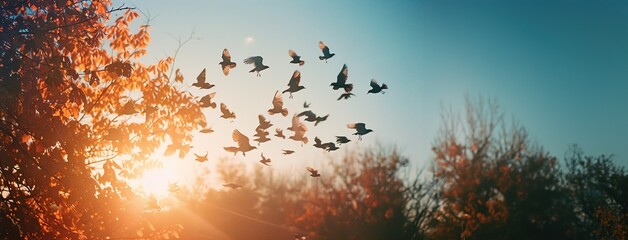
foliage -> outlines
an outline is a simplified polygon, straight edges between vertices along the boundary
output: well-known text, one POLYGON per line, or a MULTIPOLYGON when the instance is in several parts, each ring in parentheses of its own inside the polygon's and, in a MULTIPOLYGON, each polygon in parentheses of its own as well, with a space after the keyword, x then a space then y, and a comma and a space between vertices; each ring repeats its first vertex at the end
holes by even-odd
POLYGON ((139 14, 126 7, 111 8, 111 1, 0 1, 0 53, 0 145, 0 192, 1 238, 72 239, 88 239, 122 236, 136 232, 127 229, 123 212, 128 211, 135 196, 125 184, 125 179, 134 176, 146 165, 156 163, 148 157, 169 137, 173 145, 183 150, 191 138, 190 131, 196 127, 190 119, 202 119, 203 115, 192 96, 177 89, 166 75, 173 60, 167 57, 153 65, 144 65, 137 60, 146 53, 150 37, 147 25, 140 25, 135 33, 129 26, 139 14), (122 13, 117 19, 112 19, 114 13, 122 13))
POLYGON ((566 186, 571 193, 572 198, 578 218, 577 224, 580 236, 584 236, 588 239, 625 239, 628 234, 628 191, 628 178, 625 169, 614 165, 611 157, 603 155, 597 157, 584 155, 583 151, 577 146, 573 146, 570 151, 566 161, 567 172, 565 176, 566 186))
POLYGON ((572 216, 569 211, 570 207, 564 202, 566 195, 560 186, 560 174, 555 158, 532 146, 528 140, 526 131, 516 124, 506 127, 497 104, 493 101, 486 102, 480 98, 476 103, 467 97, 465 121, 461 124, 454 114, 444 115, 444 126, 432 149, 436 155, 433 170, 438 186, 439 210, 436 214, 432 236, 437 239, 452 239, 456 238, 471 239, 515 239, 531 237, 549 237, 559 239, 567 238, 571 233, 568 225, 572 216))

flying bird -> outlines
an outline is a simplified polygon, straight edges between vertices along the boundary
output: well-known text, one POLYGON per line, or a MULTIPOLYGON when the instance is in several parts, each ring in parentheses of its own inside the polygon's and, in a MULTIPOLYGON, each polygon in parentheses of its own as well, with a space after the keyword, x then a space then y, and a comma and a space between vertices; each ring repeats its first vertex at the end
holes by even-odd
POLYGON ((238 152, 242 152, 244 157, 245 155, 246 157, 245 153, 254 149, 257 149, 257 147, 251 146, 249 142, 249 138, 241 133, 236 129, 235 129, 232 134, 232 140, 236 142, 238 146, 236 147, 224 147, 225 150, 229 152, 233 152, 235 156, 238 152))
POLYGON ((330 84, 330 86, 332 86, 334 90, 337 90, 341 88, 344 88, 345 90, 350 92, 352 90, 353 86, 353 84, 347 84, 346 82, 348 78, 348 68, 346 64, 344 64, 340 72, 337 77, 337 81, 330 84), (351 90, 347 90, 350 88, 351 90))
POLYGON ((272 161, 270 160, 272 159, 264 157, 263 152, 261 155, 262 159, 259 162, 267 166, 271 166, 268 164, 272 161))
POLYGON ((306 168, 309 173, 310 171, 310 176, 315 177, 320 177, 321 175, 317 172, 319 171, 311 167, 308 167, 306 168))
POLYGON ((330 142, 322 144, 323 145, 323 149, 324 149, 328 152, 334 151, 339 149, 333 142, 330 142))
POLYGON ((373 131, 372 129, 368 129, 365 127, 365 123, 352 123, 347 125, 347 127, 351 129, 355 129, 357 131, 352 135, 357 135, 360 137, 357 139, 361 140, 363 135, 365 135, 373 131))
POLYGON ((320 41, 319 42, 319 47, 322 51, 323 52, 323 56, 319 56, 320 61, 321 60, 325 60, 326 61, 335 55, 335 53, 330 53, 330 51, 329 49, 324 42, 320 41))
POLYGON ((209 127, 208 128, 204 128, 199 131, 201 133, 212 133, 214 132, 213 128, 209 127))
POLYGON ((270 135, 269 134, 268 132, 263 130, 263 129, 258 128, 256 129, 256 133, 254 136, 258 137, 253 141, 258 141, 258 147, 260 143, 262 143, 272 140, 266 136, 270 135))
POLYGON ((266 119, 263 115, 258 115, 259 126, 258 124, 257 129, 261 129, 265 130, 273 126, 273 125, 270 121, 266 120, 266 119))
POLYGON ((351 84, 349 84, 344 87, 345 93, 341 94, 339 98, 337 100, 345 99, 349 99, 352 96, 356 96, 351 92, 353 89, 353 85, 351 84))
POLYGON ((311 104, 312 103, 306 103, 308 102, 304 101, 303 108, 309 108, 311 104))
POLYGON ((369 90, 367 94, 370 93, 377 93, 382 92, 383 95, 385 92, 383 90, 388 88, 386 84, 383 84, 380 86, 375 79, 372 79, 370 83, 370 85, 372 89, 369 90))
POLYGON ((294 153, 296 151, 290 150, 288 150, 282 149, 284 155, 289 155, 294 153))
POLYGON ((216 92, 213 92, 202 97, 199 102, 201 108, 206 108, 210 107, 215 109, 216 107, 216 103, 211 100, 216 96, 216 92))
POLYGON ((206 81, 206 69, 204 68, 201 73, 197 76, 197 82, 192 84, 192 86, 198 87, 201 89, 209 89, 215 86, 207 82, 206 81))
POLYGON ((233 189, 238 189, 243 187, 242 185, 233 183, 226 183, 228 184, 223 184, 224 187, 227 187, 233 189))
POLYGON ((244 61, 245 64, 254 64, 254 68, 249 71, 250 73, 252 72, 256 72, 256 74, 259 78, 261 76, 259 72, 266 69, 270 67, 269 66, 263 65, 262 60, 263 62, 263 58, 260 56, 254 56, 246 59, 244 61))
POLYGON ((221 118, 230 119, 235 119, 236 117, 235 113, 229 110, 225 104, 223 103, 220 104, 220 109, 222 113, 221 118))
POLYGON ((308 130, 305 124, 300 121, 298 116, 296 115, 298 114, 294 114, 292 119, 292 123, 291 127, 288 127, 288 130, 294 132, 294 135, 289 137, 289 138, 294 140, 296 141, 300 141, 304 144, 307 144, 308 140, 308 138, 304 136, 306 131, 308 130))
POLYGON ((268 113, 271 115, 278 113, 282 114, 283 116, 287 116, 288 112, 288 110, 287 108, 283 108, 283 104, 282 95, 278 93, 280 92, 278 91, 277 90, 272 100, 273 108, 268 110, 268 113))
POLYGON ((279 137, 284 139, 286 138, 284 134, 283 135, 283 130, 279 128, 276 128, 275 131, 276 132, 274 136, 279 137))
POLYGON ((197 155, 195 152, 194 154, 196 158, 195 160, 202 163, 203 162, 207 161, 208 159, 208 154, 207 151, 205 155, 197 155))
POLYGON ((351 140, 350 141, 347 137, 343 136, 336 136, 336 142, 340 145, 350 142, 351 140))
POLYGON ((317 148, 325 149, 325 147, 322 143, 320 139, 317 137, 315 137, 314 141, 316 142, 312 145, 317 148))
POLYGON ((289 92, 290 93, 290 97, 288 98, 293 98, 292 94, 305 88, 304 86, 300 86, 299 84, 300 84, 301 75, 300 71, 296 70, 295 70, 287 86, 289 86, 290 87, 282 92, 283 93, 289 92))
POLYGON ((300 60, 301 56, 297 55, 297 53, 291 49, 288 53, 290 54, 288 55, 292 58, 292 62, 291 60, 290 63, 299 64, 299 66, 300 66, 304 65, 304 61, 300 60))
POLYGON ((307 117, 303 120, 310 122, 315 122, 314 126, 317 126, 317 124, 328 119, 329 114, 325 116, 321 117, 316 115, 316 114, 309 110, 308 111, 304 111, 298 114, 297 116, 300 117, 305 116, 307 117))
POLYGON ((224 49, 222 53, 222 62, 219 63, 219 65, 221 65, 223 73, 226 77, 229 73, 231 68, 235 68, 236 67, 236 63, 231 61, 231 56, 228 50, 226 49, 224 49))

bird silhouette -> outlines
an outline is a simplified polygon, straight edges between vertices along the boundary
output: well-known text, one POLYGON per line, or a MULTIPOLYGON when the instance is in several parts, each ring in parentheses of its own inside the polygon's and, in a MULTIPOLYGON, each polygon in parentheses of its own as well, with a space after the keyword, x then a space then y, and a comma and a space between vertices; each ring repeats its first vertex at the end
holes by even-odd
POLYGON ((299 116, 297 117, 305 116, 307 117, 303 120, 310 122, 315 122, 314 126, 317 126, 317 124, 328 119, 329 114, 322 117, 318 116, 311 111, 309 110, 307 111, 302 112, 296 116, 299 116))
POLYGON ((197 76, 197 82, 192 84, 192 86, 198 87, 201 89, 209 89, 215 86, 207 82, 206 81, 206 69, 204 68, 201 73, 197 76))
POLYGON ((363 135, 368 134, 368 133, 374 131, 371 129, 367 129, 365 125, 365 123, 352 123, 347 125, 347 127, 351 129, 355 129, 357 131, 352 135, 358 135, 358 139, 361 140, 363 135))
POLYGON ((317 137, 315 137, 313 146, 317 148, 325 149, 325 146, 323 145, 321 140, 317 137))
POLYGON ((300 86, 299 84, 300 84, 301 75, 300 71, 296 70, 295 70, 287 86, 289 86, 290 87, 282 92, 283 93, 289 92, 290 93, 290 97, 288 98, 293 98, 292 94, 305 88, 304 86, 300 86))
POLYGON ((282 96, 279 92, 277 90, 272 100, 273 108, 268 110, 268 113, 271 115, 278 113, 282 114, 283 116, 287 116, 288 112, 288 110, 287 108, 283 108, 283 103, 282 96))
POLYGON ((279 137, 284 139, 286 138, 284 134, 283 135, 283 130, 279 128, 276 128, 275 131, 276 132, 274 136, 279 137))
POLYGON ((244 157, 245 155, 246 157, 245 153, 254 149, 257 149, 257 147, 251 146, 249 142, 249 138, 241 133, 236 129, 235 129, 232 134, 232 140, 236 142, 238 146, 236 147, 224 147, 225 150, 229 152, 233 152, 235 157, 238 152, 242 152, 244 157))
POLYGON ((294 153, 296 151, 290 150, 282 149, 283 153, 283 155, 289 155, 294 153))
POLYGON ((215 109, 216 107, 216 103, 211 100, 216 96, 216 92, 213 92, 202 97, 199 102, 201 108, 206 108, 210 107, 215 109))
POLYGON ((324 42, 320 41, 319 42, 319 47, 322 51, 323 52, 323 56, 319 56, 320 61, 321 60, 325 60, 326 61, 335 55, 335 53, 330 53, 330 51, 329 49, 324 42))
POLYGON ((272 159, 264 157, 263 152, 261 155, 262 159, 259 162, 267 166, 271 166, 268 164, 272 161, 270 160, 272 159))
POLYGON ((383 95, 385 92, 383 90, 388 88, 386 84, 383 84, 380 86, 375 79, 372 79, 370 83, 371 88, 368 92, 367 94, 370 93, 377 93, 382 92, 383 95))
POLYGON ((220 105, 220 109, 222 113, 221 118, 230 119, 235 119, 236 117, 235 113, 230 111, 224 103, 221 103, 220 105))
POLYGON ((208 128, 204 128, 199 131, 201 133, 212 133, 214 132, 213 128, 209 127, 208 128))
POLYGON ((265 130, 273 126, 273 125, 270 121, 266 120, 266 119, 263 115, 259 114, 258 117, 259 124, 256 129, 261 129, 265 130))
POLYGON ((348 84, 344 86, 345 93, 341 94, 339 98, 337 100, 345 99, 349 99, 351 96, 355 96, 351 91, 353 90, 353 86, 352 84, 348 84))
POLYGON ((226 183, 228 184, 223 184, 224 187, 227 187, 232 189, 236 189, 243 188, 243 186, 239 184, 231 183, 226 183))
POLYGON ((343 136, 336 136, 336 142, 340 145, 350 142, 351 140, 350 141, 347 137, 343 136))
POLYGON ((308 167, 306 168, 309 173, 310 171, 310 176, 315 177, 320 177, 321 175, 317 172, 319 171, 311 167, 308 167))
POLYGON ((184 78, 178 67, 175 72, 175 81, 179 82, 183 82, 184 78))
POLYGON ((231 68, 235 68, 236 67, 236 63, 231 61, 231 56, 228 50, 225 48, 222 53, 222 62, 219 63, 219 65, 221 65, 223 73, 226 77, 229 73, 231 68))
POLYGON ((346 64, 344 64, 340 72, 337 77, 337 81, 330 84, 330 86, 332 86, 334 90, 337 90, 341 88, 342 88, 346 89, 344 90, 350 92, 352 89, 353 88, 353 84, 347 84, 346 82, 348 78, 348 68, 346 64), (349 89, 351 89, 351 90, 347 90, 349 89))
POLYGON ((270 135, 269 134, 268 132, 260 128, 256 128, 256 134, 253 135, 257 137, 257 138, 253 140, 258 142, 258 147, 260 143, 262 143, 272 140, 266 136, 270 135))
POLYGON ((297 55, 297 53, 291 49, 288 53, 290 54, 288 55, 292 58, 292 62, 291 60, 290 63, 299 64, 299 66, 300 66, 304 65, 304 61, 300 60, 301 56, 297 55))
POLYGON ((306 131, 308 130, 308 129, 304 123, 300 122, 299 117, 295 114, 294 113, 292 120, 292 126, 287 128, 289 131, 293 131, 295 135, 288 137, 291 139, 302 142, 302 144, 307 144, 308 140, 308 138, 304 136, 306 131))
POLYGON ((308 102, 304 101, 303 108, 309 108, 311 104, 312 103, 306 103, 308 102))
POLYGON ((324 149, 328 152, 334 151, 339 149, 333 142, 330 142, 322 144, 323 148, 324 149))
POLYGON ((203 162, 207 161, 208 159, 208 154, 207 151, 205 155, 199 155, 195 153, 194 154, 196 158, 195 160, 202 163, 203 162))
POLYGON ((252 72, 256 72, 256 74, 259 78, 261 76, 260 72, 268 68, 269 68, 269 66, 263 65, 262 60, 263 62, 263 58, 260 56, 254 56, 246 59, 244 61, 245 64, 254 64, 254 68, 249 71, 250 73, 252 72))

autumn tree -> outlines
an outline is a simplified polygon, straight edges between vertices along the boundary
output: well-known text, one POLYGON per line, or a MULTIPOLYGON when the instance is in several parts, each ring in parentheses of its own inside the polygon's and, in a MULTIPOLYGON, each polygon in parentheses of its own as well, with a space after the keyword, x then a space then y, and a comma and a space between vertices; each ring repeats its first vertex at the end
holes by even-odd
POLYGON ((496 101, 486 101, 480 98, 476 101, 466 97, 466 112, 461 120, 454 112, 446 112, 443 116, 443 125, 440 133, 433 146, 435 156, 433 170, 438 186, 439 211, 435 214, 435 224, 431 231, 433 238, 440 239, 518 239, 540 238, 563 239, 573 237, 573 230, 570 225, 573 219, 566 191, 562 188, 560 170, 556 159, 531 143, 524 128, 515 123, 511 124, 505 123, 496 101))
POLYGON ((578 217, 576 224, 580 237, 584 239, 625 239, 628 235, 628 191, 628 177, 624 168, 617 166, 613 161, 613 157, 604 155, 596 156, 591 156, 585 155, 582 149, 577 146, 573 146, 569 151, 566 160, 566 172, 565 179, 567 188, 570 192, 571 199, 574 203, 574 210, 578 217))
POLYGON ((379 149, 378 150, 351 151, 344 157, 331 162, 332 167, 323 171, 319 180, 311 179, 307 187, 303 187, 298 202, 302 209, 292 217, 294 224, 307 231, 308 235, 316 239, 424 239, 428 221, 433 205, 428 203, 429 185, 423 185, 419 180, 412 182, 412 179, 418 179, 419 175, 411 174, 404 174, 409 160, 394 150, 379 149))
POLYGON ((179 89, 176 82, 170 79, 172 58, 163 59, 152 65, 143 64, 139 58, 145 55, 150 38, 147 24, 131 29, 131 23, 139 16, 133 9, 112 6, 110 1, 4 1, 0 2, 0 154, 0 223, 0 238, 17 239, 21 238, 46 239, 99 239, 109 237, 126 237, 130 231, 125 213, 132 206, 128 204, 135 194, 126 186, 125 179, 133 177, 147 164, 155 164, 156 160, 149 157, 164 141, 184 155, 191 138, 190 131, 197 127, 192 119, 204 119, 193 96, 179 89))

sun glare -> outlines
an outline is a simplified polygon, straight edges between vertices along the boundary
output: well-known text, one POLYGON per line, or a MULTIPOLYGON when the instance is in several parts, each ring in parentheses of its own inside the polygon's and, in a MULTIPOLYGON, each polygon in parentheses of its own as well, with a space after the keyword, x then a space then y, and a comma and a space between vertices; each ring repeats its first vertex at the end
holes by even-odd
POLYGON ((152 195, 158 198, 166 198, 169 194, 169 185, 176 183, 176 176, 173 176, 172 171, 167 171, 163 168, 155 168, 145 171, 142 177, 138 178, 136 184, 136 189, 143 193, 144 195, 148 196, 152 195))

